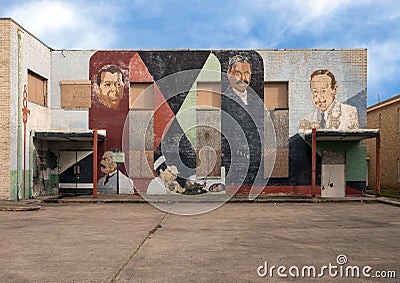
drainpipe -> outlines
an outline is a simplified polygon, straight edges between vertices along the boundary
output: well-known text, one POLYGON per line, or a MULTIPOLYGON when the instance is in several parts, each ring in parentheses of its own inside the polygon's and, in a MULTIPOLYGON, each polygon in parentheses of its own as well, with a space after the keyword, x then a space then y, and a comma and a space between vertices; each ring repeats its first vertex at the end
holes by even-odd
POLYGON ((380 195, 381 186, 380 171, 380 163, 381 147, 380 134, 380 130, 379 133, 377 137, 376 138, 376 197, 379 197, 380 195))
POLYGON ((313 197, 315 196, 316 184, 316 130, 314 127, 312 130, 312 179, 311 192, 311 196, 313 197))
POLYGON ((98 166, 97 162, 98 144, 98 134, 97 129, 94 129, 93 132, 93 173, 93 181, 92 179, 93 185, 93 198, 97 198, 97 166, 98 166))
POLYGON ((17 132, 17 178, 16 183, 17 181, 16 188, 17 190, 16 195, 18 201, 20 199, 19 195, 21 183, 20 182, 21 178, 22 156, 22 147, 21 149, 22 141, 22 85, 22 34, 21 30, 17 30, 18 40, 18 104, 17 109, 18 109, 17 132))

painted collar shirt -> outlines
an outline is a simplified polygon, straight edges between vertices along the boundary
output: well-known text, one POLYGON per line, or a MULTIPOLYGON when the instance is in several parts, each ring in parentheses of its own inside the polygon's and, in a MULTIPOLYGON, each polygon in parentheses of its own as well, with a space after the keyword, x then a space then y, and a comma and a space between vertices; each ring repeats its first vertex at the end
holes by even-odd
POLYGON ((319 109, 315 109, 314 111, 307 114, 301 120, 299 128, 299 132, 303 132, 307 130, 311 130, 312 128, 321 129, 348 130, 359 129, 359 125, 357 109, 354 107, 340 102, 335 99, 325 112, 321 112, 319 109))

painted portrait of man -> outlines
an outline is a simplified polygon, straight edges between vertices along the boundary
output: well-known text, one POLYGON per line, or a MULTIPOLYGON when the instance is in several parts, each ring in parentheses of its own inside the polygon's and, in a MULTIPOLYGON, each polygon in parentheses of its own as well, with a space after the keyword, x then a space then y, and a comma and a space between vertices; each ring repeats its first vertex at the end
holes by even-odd
POLYGON ((132 180, 121 172, 122 171, 117 170, 117 163, 113 161, 113 150, 108 150, 104 152, 104 153, 102 158, 100 162, 100 168, 101 172, 106 174, 98 180, 98 193, 108 194, 112 193, 114 194, 118 192, 121 194, 132 194, 134 185, 132 180))
POLYGON ((333 73, 328 70, 317 70, 311 74, 310 81, 311 100, 314 105, 315 109, 303 117, 300 123, 299 132, 303 132, 307 130, 311 130, 312 128, 321 129, 347 130, 358 129, 359 127, 359 123, 357 109, 354 107, 338 101, 336 97, 338 90, 337 82, 333 73))
POLYGON ((229 60, 228 67, 228 71, 227 71, 229 82, 230 80, 230 85, 235 94, 239 96, 242 101, 245 105, 248 105, 247 96, 248 96, 247 89, 250 84, 251 80, 251 76, 252 74, 250 61, 247 57, 240 55, 236 55, 229 60))
POLYGON ((262 93, 262 65, 258 59, 257 55, 250 52, 243 52, 240 54, 233 54, 229 53, 230 57, 224 57, 226 64, 226 72, 227 80, 223 82, 223 91, 221 101, 221 109, 224 114, 221 121, 222 132, 224 133, 222 146, 223 148, 223 162, 227 172, 232 172, 227 180, 229 185, 237 186, 242 185, 247 186, 251 186, 257 183, 256 178, 259 168, 263 168, 263 134, 264 108, 262 100, 259 93, 262 93), (238 126, 244 134, 239 136, 238 126))
POLYGON ((94 87, 99 101, 105 106, 112 109, 117 109, 122 98, 124 94, 124 90, 125 82, 123 73, 116 65, 106 65, 98 72, 95 86, 94 87))

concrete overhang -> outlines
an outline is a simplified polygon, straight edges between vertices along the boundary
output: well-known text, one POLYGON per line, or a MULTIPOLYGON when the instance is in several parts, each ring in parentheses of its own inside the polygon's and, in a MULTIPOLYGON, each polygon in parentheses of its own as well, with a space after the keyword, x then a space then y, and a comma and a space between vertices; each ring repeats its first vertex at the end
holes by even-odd
MULTIPOLYGON (((49 130, 37 130, 31 129, 31 137, 41 140, 59 142, 64 142, 71 141, 82 142, 93 141, 94 135, 94 130, 71 130, 67 129, 49 130)), ((105 140, 106 136, 106 130, 97 130, 98 136, 98 141, 101 142, 105 140)))
MULTIPOLYGON (((316 140, 319 141, 360 141, 366 139, 374 138, 379 136, 379 129, 365 129, 349 130, 343 131, 327 129, 316 129, 316 140)), ((312 139, 312 130, 307 130, 304 135, 306 140, 311 141, 312 139)))

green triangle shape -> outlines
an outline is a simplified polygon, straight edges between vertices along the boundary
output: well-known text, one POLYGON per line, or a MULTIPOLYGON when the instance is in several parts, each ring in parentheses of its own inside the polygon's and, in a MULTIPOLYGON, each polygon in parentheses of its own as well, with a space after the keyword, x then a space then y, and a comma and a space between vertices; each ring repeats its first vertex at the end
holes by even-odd
POLYGON ((196 136, 196 130, 197 118, 196 114, 197 96, 197 86, 198 82, 217 82, 221 81, 221 66, 219 61, 217 57, 211 52, 197 78, 193 84, 190 90, 176 115, 177 120, 185 134, 187 138, 194 148, 196 148, 197 141, 196 136))

